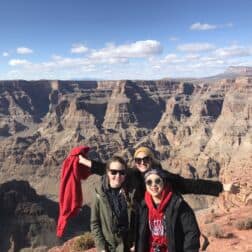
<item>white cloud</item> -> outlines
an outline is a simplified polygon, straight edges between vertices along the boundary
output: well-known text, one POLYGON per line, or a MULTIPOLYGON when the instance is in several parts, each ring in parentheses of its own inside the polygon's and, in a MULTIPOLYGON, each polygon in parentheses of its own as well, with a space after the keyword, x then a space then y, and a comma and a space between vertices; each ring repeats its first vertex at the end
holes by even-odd
POLYGON ((88 48, 84 45, 80 44, 77 44, 73 45, 71 49, 71 53, 77 54, 84 53, 88 51, 88 48))
POLYGON ((229 28, 233 27, 233 23, 229 22, 231 23, 228 23, 220 26, 225 27, 229 27, 229 28))
POLYGON ((215 25, 213 25, 205 23, 203 24, 199 22, 195 23, 190 26, 190 30, 210 30, 215 29, 218 27, 215 25))
POLYGON ((162 69, 161 68, 161 66, 159 65, 155 65, 154 64, 153 69, 158 70, 162 69))
POLYGON ((102 63, 117 64, 124 64, 129 62, 127 58, 110 58, 106 59, 101 59, 100 62, 96 62, 98 63, 102 63))
POLYGON ((225 28, 227 27, 228 28, 232 27, 234 25, 231 23, 217 25, 215 24, 202 23, 198 22, 196 23, 195 23, 190 26, 190 30, 196 30, 201 31, 212 30, 216 29, 225 28))
POLYGON ((82 72, 95 72, 96 71, 96 67, 93 65, 86 65, 88 66, 84 66, 79 70, 82 72))
MULTIPOLYGON (((59 55, 53 55, 49 60, 36 63, 23 59, 13 59, 9 60, 9 66, 16 68, 8 72, 8 76, 18 76, 25 79, 48 78, 81 78, 92 74, 92 77, 97 76, 97 78, 103 78, 102 74, 113 75, 116 80, 117 76, 126 78, 128 74, 133 77, 135 76, 135 67, 139 67, 140 72, 145 64, 151 67, 147 62, 150 57, 160 54, 162 51, 162 47, 158 41, 152 40, 147 40, 145 41, 137 41, 133 43, 119 45, 109 44, 99 50, 94 50, 88 49, 87 54, 83 57, 76 58, 68 57, 63 57, 59 55), (111 65, 109 69, 112 72, 104 72, 103 67, 111 65), (137 59, 134 66, 131 63, 130 59, 137 59), (128 66, 124 66, 126 62, 128 66)), ((73 45, 72 49, 75 48, 77 53, 77 45, 73 45)), ((19 52, 26 52, 28 51, 19 49, 19 52)))
POLYGON ((30 64, 30 62, 26 60, 16 59, 12 59, 9 61, 9 65, 12 66, 25 65, 30 64))
POLYGON ((207 56, 205 57, 200 58, 198 62, 203 66, 205 66, 209 67, 209 66, 213 67, 219 65, 224 65, 226 62, 225 61, 215 57, 207 56))
POLYGON ((9 73, 9 79, 17 78, 28 79, 72 79, 80 77, 81 78, 86 76, 85 72, 86 73, 93 72, 96 70, 92 66, 81 64, 78 62, 67 60, 62 60, 62 62, 58 61, 58 62, 53 61, 47 62, 43 62, 38 64, 30 63, 31 62, 13 61, 9 63, 14 67, 15 65, 15 72, 11 71, 9 73))
POLYGON ((167 65, 174 65, 174 66, 179 64, 183 64, 185 62, 185 58, 181 56, 179 56, 175 54, 171 53, 160 59, 154 59, 151 61, 149 61, 153 68, 158 69, 156 68, 160 67, 160 69, 166 66, 167 65))
POLYGON ((252 54, 252 50, 249 48, 242 47, 237 45, 231 45, 233 46, 223 48, 219 48, 215 50, 214 54, 216 57, 225 58, 238 57, 242 57, 251 56, 252 54))
POLYGON ((163 60, 161 60, 161 63, 180 63, 184 62, 184 59, 180 58, 175 54, 169 54, 165 56, 163 60))
POLYGON ((29 48, 24 47, 20 47, 16 49, 16 52, 19 54, 29 54, 33 53, 33 50, 29 48))
POLYGON ((200 56, 199 54, 189 54, 185 56, 186 60, 195 61, 195 60, 199 60, 200 56))
POLYGON ((7 52, 3 52, 2 55, 4 57, 8 57, 9 55, 9 53, 7 52))
POLYGON ((66 58, 56 55, 54 55, 50 61, 41 62, 39 63, 33 63, 26 60, 18 59, 13 59, 9 61, 9 65, 15 68, 15 72, 10 72, 8 73, 13 76, 18 76, 21 78, 26 79, 28 78, 24 76, 29 76, 30 79, 56 78, 69 79, 79 77, 85 77, 85 73, 90 73, 96 71, 95 66, 88 59, 78 58, 66 58))
POLYGON ((50 61, 42 62, 38 64, 33 64, 33 67, 39 67, 42 69, 46 69, 50 70, 51 69, 55 70, 62 69, 72 69, 84 66, 89 66, 93 63, 87 58, 70 58, 64 57, 57 55, 53 55, 51 60, 50 61))
POLYGON ((96 50, 92 52, 90 58, 99 59, 118 59, 123 58, 121 59, 130 58, 144 58, 159 54, 162 52, 162 48, 161 43, 155 40, 147 40, 145 41, 136 41, 135 43, 122 45, 118 46, 111 44, 104 48, 100 50, 96 50))
MULTIPOLYGON (((100 79, 148 79, 163 78, 168 76, 173 77, 196 77, 212 75, 224 71, 228 65, 239 65, 240 62, 251 62, 251 57, 244 57, 252 55, 252 48, 241 46, 236 42, 232 42, 231 46, 219 48, 212 44, 208 43, 198 43, 180 44, 176 49, 180 51, 171 51, 165 55, 161 54, 163 48, 157 40, 147 40, 145 41, 137 41, 133 43, 123 44, 119 45, 109 44, 100 49, 93 50, 90 47, 84 57, 65 57, 58 55, 53 55, 50 59, 36 63, 23 59, 9 59, 10 71, 4 75, 10 79, 20 78, 25 79, 70 79, 90 77, 100 79)), ((71 48, 77 48, 77 46, 71 48)))
POLYGON ((171 41, 178 41, 180 39, 177 37, 173 36, 168 39, 171 41))
POLYGON ((186 44, 182 44, 177 46, 177 50, 184 52, 194 53, 197 52, 209 51, 215 49, 215 46, 213 44, 207 43, 190 43, 186 44))

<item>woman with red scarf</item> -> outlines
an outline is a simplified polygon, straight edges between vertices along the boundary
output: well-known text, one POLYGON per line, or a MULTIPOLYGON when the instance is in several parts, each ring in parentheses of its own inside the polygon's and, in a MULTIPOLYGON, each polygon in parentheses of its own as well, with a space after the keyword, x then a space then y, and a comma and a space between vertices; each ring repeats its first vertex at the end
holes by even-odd
POLYGON ((159 168, 155 168, 149 170, 144 176, 146 188, 144 199, 140 204, 137 218, 136 252, 198 252, 200 247, 199 236, 200 238, 200 233, 196 219, 193 211, 180 195, 176 194, 167 180, 163 170, 159 168))

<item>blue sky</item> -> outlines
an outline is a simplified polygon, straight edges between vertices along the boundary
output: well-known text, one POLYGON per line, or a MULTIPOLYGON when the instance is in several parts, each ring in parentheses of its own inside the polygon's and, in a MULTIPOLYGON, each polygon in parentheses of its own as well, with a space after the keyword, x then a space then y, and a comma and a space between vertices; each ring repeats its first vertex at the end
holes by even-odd
POLYGON ((213 75, 223 72, 229 66, 252 66, 252 0, 214 0, 210 1, 202 0, 124 0, 70 0, 2 0, 0 4, 0 79, 24 79, 28 80, 45 79, 83 79, 87 78, 100 79, 156 79, 172 77, 200 77, 213 75))

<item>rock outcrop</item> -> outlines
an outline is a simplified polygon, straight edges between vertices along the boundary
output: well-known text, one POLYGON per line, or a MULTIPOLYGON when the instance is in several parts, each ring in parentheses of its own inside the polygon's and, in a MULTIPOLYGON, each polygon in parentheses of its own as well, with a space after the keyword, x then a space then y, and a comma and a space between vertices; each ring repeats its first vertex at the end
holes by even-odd
POLYGON ((35 190, 31 187, 27 181, 21 181, 13 180, 0 185, 0 251, 5 252, 34 251, 47 252, 49 248, 61 244, 65 241, 85 231, 89 230, 90 209, 86 206, 84 206, 77 217, 71 219, 68 224, 65 231, 64 236, 60 239, 56 237, 56 225, 58 217, 58 203, 46 198, 45 196, 38 195, 35 190))
POLYGON ((58 244, 55 232, 56 225, 55 220, 57 217, 57 203, 36 194, 35 190, 31 187, 27 181, 17 181, 13 180, 0 185, 0 227, 1 225, 0 234, 0 251, 6 252, 7 251, 17 252, 26 247, 30 248, 45 246, 51 247, 58 244))

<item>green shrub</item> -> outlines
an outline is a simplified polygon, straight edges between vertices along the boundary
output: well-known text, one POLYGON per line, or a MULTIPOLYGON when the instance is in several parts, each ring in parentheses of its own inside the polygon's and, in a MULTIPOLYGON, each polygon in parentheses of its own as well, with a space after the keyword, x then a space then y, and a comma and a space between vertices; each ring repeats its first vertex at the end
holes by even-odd
POLYGON ((74 252, 75 251, 80 251, 90 249, 94 247, 95 247, 95 243, 92 235, 90 232, 87 232, 77 238, 74 243, 72 248, 74 252))
POLYGON ((238 220, 238 221, 234 223, 235 227, 240 230, 247 230, 252 229, 252 218, 248 217, 248 218, 242 220, 238 220))
POLYGON ((216 218, 219 217, 218 215, 212 212, 210 213, 212 214, 207 215, 207 217, 204 222, 206 224, 208 224, 213 223, 216 218))
POLYGON ((207 230, 207 235, 210 236, 217 238, 224 238, 229 239, 227 238, 232 238, 234 237, 233 233, 227 233, 222 230, 219 225, 215 224, 213 224, 209 226, 207 230))

